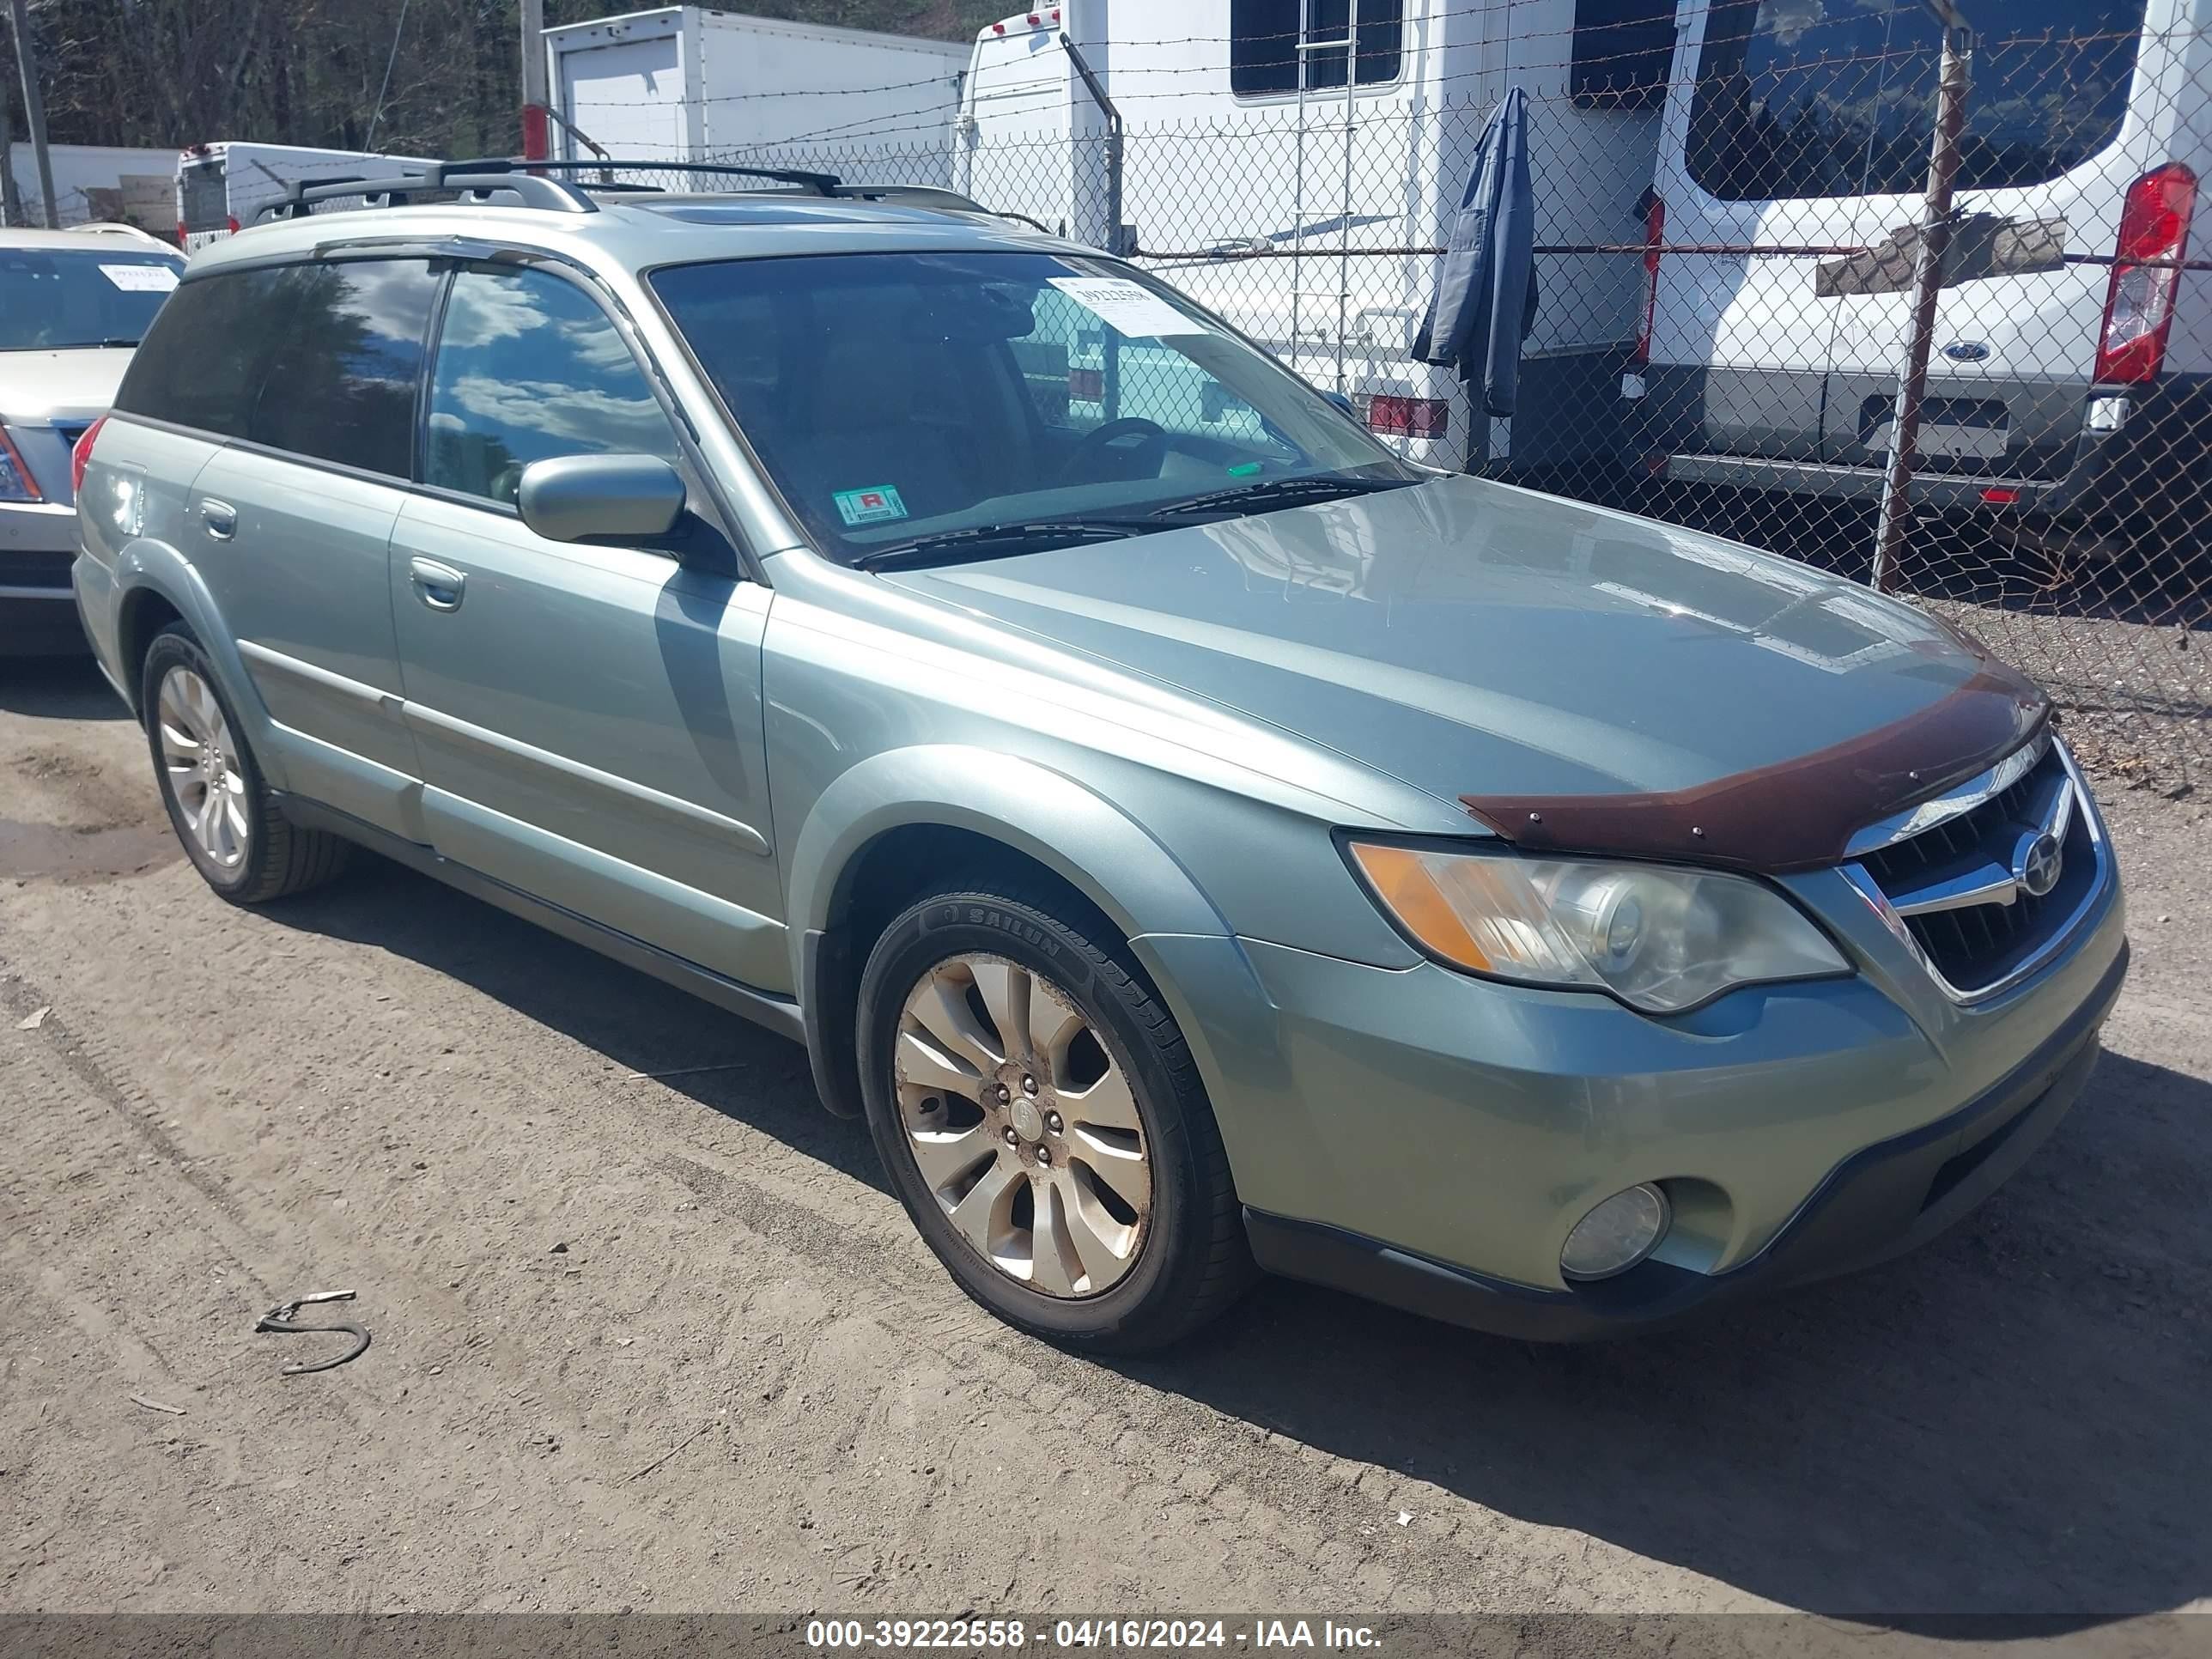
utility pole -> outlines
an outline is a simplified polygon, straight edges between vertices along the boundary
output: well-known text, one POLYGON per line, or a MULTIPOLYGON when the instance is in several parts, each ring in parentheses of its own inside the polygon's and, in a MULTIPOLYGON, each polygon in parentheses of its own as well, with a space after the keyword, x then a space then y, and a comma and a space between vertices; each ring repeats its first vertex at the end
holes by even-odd
MULTIPOLYGON (((550 159, 550 132, 547 114, 549 105, 546 58, 544 44, 544 0, 520 0, 521 34, 521 104, 522 155, 526 159, 550 159)), ((14 0, 19 7, 23 0, 14 0)))
POLYGON ((11 100, 4 76, 0 76, 0 226, 15 227, 20 222, 21 216, 13 167, 11 136, 12 127, 11 100))
POLYGON ((43 203, 43 221, 49 228, 58 227, 58 209, 52 177, 34 43, 26 0, 9 0, 15 50, 24 97, 27 127, 32 143, 43 203))

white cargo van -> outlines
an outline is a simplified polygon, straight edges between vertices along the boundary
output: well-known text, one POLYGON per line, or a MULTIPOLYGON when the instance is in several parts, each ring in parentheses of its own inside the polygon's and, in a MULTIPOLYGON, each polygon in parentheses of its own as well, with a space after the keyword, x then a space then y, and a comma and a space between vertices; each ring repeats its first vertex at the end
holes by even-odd
POLYGON ((550 93, 558 115, 552 153, 562 159, 588 161, 594 153, 576 135, 617 157, 742 163, 763 150, 813 145, 884 151, 893 177, 871 180, 863 167, 832 168, 857 181, 946 185, 951 125, 969 52, 959 43, 742 15, 693 6, 678 5, 545 30, 550 93))
MULTIPOLYGON (((1995 512, 2023 526, 2158 514, 2166 488, 2203 479, 2212 430, 2212 224, 2204 216, 2212 153, 2212 0, 1966 0, 1978 29, 1956 203, 1962 215, 2062 227, 2065 264, 2035 274, 1984 276, 1943 289, 1935 332, 1917 499, 1933 507, 1995 512)), ((1879 495, 1911 301, 1905 291, 1817 297, 1815 269, 1837 249, 1870 246, 1919 219, 1932 132, 1941 33, 1922 0, 1863 0, 1825 9, 1797 0, 1685 0, 1648 229, 1655 246, 1644 356, 1625 383, 1650 467, 1674 478, 1872 500, 1879 495), (1750 246, 1802 250, 1779 257, 1698 250, 1750 246)))
POLYGON ((179 152, 176 165, 177 228, 179 245, 189 253, 252 224, 258 212, 283 199, 292 183, 378 173, 389 174, 409 164, 410 159, 373 153, 239 142, 221 142, 192 145, 179 152))
MULTIPOLYGON (((1653 163, 1674 18, 1656 0, 1530 0, 1475 7, 1462 0, 1062 0, 979 30, 956 142, 953 187, 996 210, 1017 212, 1101 247, 1118 247, 1106 190, 1108 121, 1060 40, 1065 32, 1121 116, 1126 159, 1121 216, 1150 268, 1220 313, 1322 390, 1348 396, 1372 428, 1413 459, 1450 467, 1559 468, 1618 453, 1616 384, 1640 318, 1641 270, 1637 258, 1553 250, 1635 242, 1653 163), (1528 94, 1540 300, 1513 422, 1473 421, 1466 393, 1450 372, 1415 362, 1408 354, 1437 275, 1434 256, 1398 251, 1441 243, 1489 113, 1508 86, 1528 94)), ((1093 392, 1188 401, 1138 354, 1109 365, 1079 339, 1068 343, 1077 409, 1097 415, 1093 392)))

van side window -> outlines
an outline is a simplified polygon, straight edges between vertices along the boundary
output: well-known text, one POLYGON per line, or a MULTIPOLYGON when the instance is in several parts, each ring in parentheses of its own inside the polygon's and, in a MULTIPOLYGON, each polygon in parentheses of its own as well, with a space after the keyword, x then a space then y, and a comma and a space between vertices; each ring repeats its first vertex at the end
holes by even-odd
POLYGON ((576 454, 643 453, 676 461, 679 453, 665 415, 625 340, 594 301, 574 285, 545 270, 463 270, 454 276, 432 380, 425 483, 503 503, 514 503, 523 468, 536 460, 576 454))
MULTIPOLYGON (((1245 96, 1293 93, 1299 89, 1300 60, 1305 62, 1305 89, 1345 88, 1346 53, 1342 46, 1300 53, 1300 42, 1343 41, 1350 22, 1350 0, 1231 0, 1230 79, 1232 93, 1245 96), (1304 33, 1301 35, 1301 14, 1306 14, 1304 33)), ((1362 85, 1395 82, 1401 73, 1404 0, 1359 0, 1357 82, 1362 85)))
POLYGON ((185 282, 168 298, 133 358, 115 398, 117 411, 168 422, 218 436, 244 439, 252 406, 264 383, 275 343, 264 324, 279 272, 265 269, 222 272, 185 282))
POLYGON ((1656 107, 1663 102, 1670 70, 1676 21, 1676 0, 1575 0, 1570 92, 1576 105, 1584 107, 1622 109, 1656 107))
POLYGON ((264 332, 276 341, 272 360, 244 435, 252 441, 401 478, 410 475, 416 391, 439 279, 425 259, 323 262, 276 270, 266 307, 234 341, 264 332))
MULTIPOLYGON (((1721 0, 1708 12, 1686 152, 1690 177, 1719 200, 1755 201, 1922 191, 1931 148, 1941 27, 1918 0, 1872 0, 1824 11, 1794 0, 1721 0)), ((2119 135, 2145 18, 2145 0, 2010 0, 1975 47, 1973 81, 1957 184, 1960 190, 2017 187, 2049 182, 2100 153, 2119 135)))

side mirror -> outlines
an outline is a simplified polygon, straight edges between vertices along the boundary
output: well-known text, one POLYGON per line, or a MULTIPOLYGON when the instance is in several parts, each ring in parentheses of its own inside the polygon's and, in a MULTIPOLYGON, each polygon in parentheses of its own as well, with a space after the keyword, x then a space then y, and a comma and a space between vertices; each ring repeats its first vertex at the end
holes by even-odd
POLYGON ((681 518, 688 500, 686 487, 673 466, 659 458, 638 454, 564 456, 531 463, 521 472, 517 501, 522 520, 533 532, 550 540, 569 543, 600 540, 646 541, 666 536, 681 518))
POLYGON ((1351 397, 1344 392, 1332 391, 1321 393, 1325 400, 1340 409, 1343 413, 1357 421, 1360 418, 1357 407, 1351 397))

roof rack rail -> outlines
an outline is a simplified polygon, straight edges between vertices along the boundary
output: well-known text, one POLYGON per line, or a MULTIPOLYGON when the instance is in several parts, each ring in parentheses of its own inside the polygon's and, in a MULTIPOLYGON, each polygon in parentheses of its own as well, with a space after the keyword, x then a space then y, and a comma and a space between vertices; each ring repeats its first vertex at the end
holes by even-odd
POLYGON ((293 181, 283 198, 261 208, 255 220, 290 219, 308 216, 318 203, 356 198, 370 198, 380 206, 406 205, 417 193, 513 191, 526 207, 571 214, 596 213, 597 204, 573 184, 523 169, 522 164, 500 160, 428 163, 416 170, 388 175, 349 175, 293 181))
MULTIPOLYGON (((825 197, 841 194, 846 187, 837 174, 802 169, 755 167, 727 163, 672 161, 665 158, 630 158, 596 155, 587 160, 527 160, 494 158, 446 164, 456 167, 523 170, 543 173, 608 171, 623 169, 667 172, 760 179, 798 186, 825 197)), ((585 188, 608 188, 607 183, 595 180, 580 181, 585 188)))

